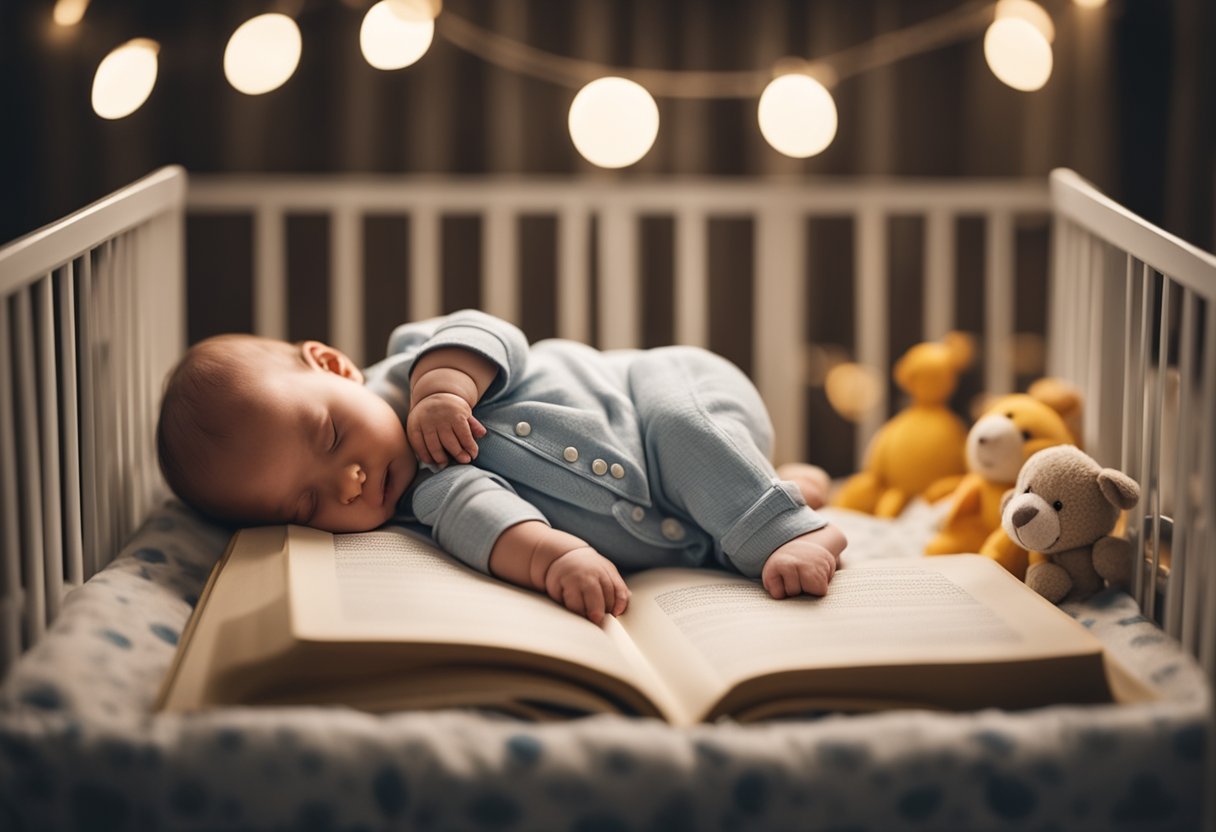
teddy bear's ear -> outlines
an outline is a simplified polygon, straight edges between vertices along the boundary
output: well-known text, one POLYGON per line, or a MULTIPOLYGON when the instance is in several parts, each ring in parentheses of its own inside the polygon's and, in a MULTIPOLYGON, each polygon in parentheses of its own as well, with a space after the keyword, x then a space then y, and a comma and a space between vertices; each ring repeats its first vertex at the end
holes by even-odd
POLYGON ((1122 509, 1129 509, 1136 505, 1140 496, 1140 489, 1136 481, 1127 475, 1115 469, 1105 468, 1098 473, 1098 484, 1105 498, 1113 505, 1122 509))
POLYGON ((974 355, 973 339, 969 334, 958 331, 952 331, 943 336, 942 341, 949 351, 951 362, 956 370, 960 372, 966 369, 972 362, 974 355))
POLYGON ((1033 382, 1028 389, 1027 394, 1047 405, 1059 414, 1073 436, 1075 442, 1080 448, 1081 442, 1081 415, 1082 399, 1079 391, 1068 382, 1058 378, 1046 377, 1033 382))

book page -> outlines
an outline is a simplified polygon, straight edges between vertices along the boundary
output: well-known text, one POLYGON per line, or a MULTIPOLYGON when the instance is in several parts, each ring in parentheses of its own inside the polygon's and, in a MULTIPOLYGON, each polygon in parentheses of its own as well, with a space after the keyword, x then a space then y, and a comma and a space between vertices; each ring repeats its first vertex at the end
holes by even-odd
POLYGON ((764 674, 811 668, 982 662, 1098 653, 1101 645, 1071 619, 985 557, 959 556, 860 565, 838 571, 823 599, 804 596, 774 601, 758 582, 724 573, 659 570, 631 578, 632 604, 621 621, 639 647, 657 667, 680 667, 681 672, 667 674, 682 696, 697 696, 706 703, 738 682, 764 674))
POLYGON ((616 642, 604 629, 537 593, 473 571, 426 541, 401 528, 349 535, 333 535, 293 526, 288 532, 288 574, 293 632, 299 640, 325 642, 398 642, 476 645, 550 657, 620 679, 650 696, 653 686, 634 658, 623 654, 616 642))

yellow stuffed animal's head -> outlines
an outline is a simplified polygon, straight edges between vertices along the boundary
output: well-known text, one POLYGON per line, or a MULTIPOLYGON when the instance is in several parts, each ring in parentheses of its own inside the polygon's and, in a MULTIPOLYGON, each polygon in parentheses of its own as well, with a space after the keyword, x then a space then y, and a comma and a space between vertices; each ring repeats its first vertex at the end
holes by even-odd
POLYGON ((899 387, 909 394, 915 404, 928 405, 945 403, 954 392, 959 375, 970 363, 973 351, 970 338, 963 333, 951 332, 945 336, 941 342, 926 342, 915 345, 906 352, 894 366, 894 378, 899 387))
POLYGON ((1050 404, 1028 394, 1012 394, 994 399, 968 433, 966 451, 968 468, 991 482, 1014 483, 1025 460, 1044 448, 1065 444, 1076 444, 1077 440, 1054 405, 1075 407, 1079 402, 1055 397, 1050 404))

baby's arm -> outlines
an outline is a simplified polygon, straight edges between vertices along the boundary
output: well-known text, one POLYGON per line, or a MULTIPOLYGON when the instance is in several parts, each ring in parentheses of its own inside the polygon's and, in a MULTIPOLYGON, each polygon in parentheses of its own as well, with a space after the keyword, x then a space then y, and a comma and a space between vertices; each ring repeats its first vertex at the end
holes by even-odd
POLYGON ((407 438, 416 454, 423 463, 441 465, 448 461, 448 452, 459 462, 469 462, 476 457, 478 448, 475 440, 485 434, 486 430, 472 414, 472 410, 497 375, 497 366, 477 353, 458 347, 445 347, 428 352, 415 363, 411 376, 409 413, 407 421, 407 438))
POLYGON ((780 599, 805 593, 821 596, 825 594, 829 583, 839 565, 840 555, 847 545, 847 540, 839 529, 830 524, 794 538, 779 546, 768 558, 764 564, 761 575, 762 584, 773 598, 780 599))
POLYGON ((515 584, 546 593, 552 599, 597 624, 609 613, 619 615, 626 610, 630 593, 615 566, 581 539, 537 521, 528 520, 509 527, 497 538, 490 555, 489 566, 491 574, 515 584))

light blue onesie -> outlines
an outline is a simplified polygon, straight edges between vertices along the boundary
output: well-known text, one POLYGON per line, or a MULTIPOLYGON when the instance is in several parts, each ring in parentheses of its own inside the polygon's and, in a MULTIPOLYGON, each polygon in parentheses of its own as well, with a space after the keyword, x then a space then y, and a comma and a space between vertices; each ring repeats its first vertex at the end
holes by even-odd
POLYGON ((625 572, 661 566, 720 566, 757 578, 768 555, 780 544, 827 523, 807 506, 795 484, 780 481, 768 459, 773 429, 757 390, 739 369, 721 357, 694 347, 600 351, 576 342, 553 339, 530 345, 517 327, 481 312, 467 309, 441 318, 399 326, 390 337, 387 358, 366 370, 367 384, 392 406, 404 423, 408 412, 409 378, 415 360, 433 349, 456 346, 481 354, 498 367, 498 374, 473 411, 488 432, 478 441, 479 453, 473 464, 451 464, 436 473, 423 468, 398 505, 398 519, 425 523, 440 546, 476 569, 487 573, 491 548, 503 530, 523 520, 536 519, 581 538, 625 572))

